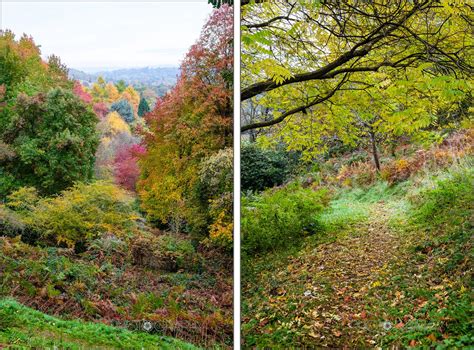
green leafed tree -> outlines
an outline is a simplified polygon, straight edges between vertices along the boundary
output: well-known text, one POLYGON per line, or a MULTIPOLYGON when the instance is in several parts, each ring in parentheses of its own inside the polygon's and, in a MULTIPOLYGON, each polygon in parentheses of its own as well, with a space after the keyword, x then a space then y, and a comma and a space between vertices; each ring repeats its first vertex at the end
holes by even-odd
POLYGON ((115 85, 119 93, 122 93, 127 87, 127 85, 124 80, 119 80, 115 85))
POLYGON ((150 112, 150 107, 148 103, 144 97, 142 96, 140 99, 140 101, 138 107, 138 114, 141 118, 142 117, 147 113, 150 112))
POLYGON ((283 140, 291 149, 303 151, 307 159, 326 150, 328 139, 337 138, 347 144, 357 145, 366 144, 373 154, 376 167, 381 167, 377 158, 377 150, 381 143, 391 141, 403 135, 423 139, 437 139, 432 132, 439 124, 440 119, 459 114, 460 105, 467 100, 472 87, 472 74, 474 70, 472 49, 474 40, 471 28, 473 19, 472 3, 468 1, 423 0, 417 1, 398 0, 377 2, 361 0, 337 1, 276 1, 242 1, 242 100, 245 105, 251 103, 265 112, 253 118, 245 118, 241 131, 264 129, 271 139, 283 140))
POLYGON ((62 191, 77 181, 87 181, 92 178, 95 159, 94 155, 98 144, 98 136, 95 130, 97 118, 94 112, 70 91, 57 88, 46 94, 41 93, 32 97, 22 94, 18 96, 13 115, 9 124, 4 128, 3 141, 8 145, 13 155, 2 161, 2 171, 11 178, 13 183, 17 186, 33 186, 45 194, 53 194, 62 191))

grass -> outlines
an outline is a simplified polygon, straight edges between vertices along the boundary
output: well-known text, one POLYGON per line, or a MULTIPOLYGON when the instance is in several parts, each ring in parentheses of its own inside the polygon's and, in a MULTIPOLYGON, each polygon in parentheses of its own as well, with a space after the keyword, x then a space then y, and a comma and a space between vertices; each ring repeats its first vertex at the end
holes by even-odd
POLYGON ((199 349, 192 345, 169 337, 165 337, 139 332, 135 332, 98 323, 92 323, 77 321, 65 321, 42 313, 27 307, 10 298, 0 299, 0 347, 8 349, 54 348, 65 349, 143 349, 199 349))
POLYGON ((204 347, 220 346, 225 349, 232 345, 232 300, 231 275, 213 261, 224 264, 225 260, 217 260, 223 255, 213 252, 202 252, 203 271, 185 271, 170 272, 138 266, 130 261, 126 251, 116 251, 100 246, 80 255, 74 254, 71 250, 59 248, 31 246, 22 242, 18 238, 0 237, 0 297, 13 297, 17 301, 51 315, 58 315, 65 319, 78 319, 111 324, 138 323, 147 320, 155 324, 159 334, 175 338, 204 347))
MULTIPOLYGON (((254 258, 244 264, 242 305, 244 348, 278 348, 326 346, 381 347, 456 349, 472 348, 474 341, 472 290, 472 269, 474 220, 474 185, 472 164, 468 161, 450 169, 417 174, 408 180, 391 186, 382 180, 367 188, 337 189, 329 206, 317 216, 323 227, 323 231, 293 243, 285 249, 254 258), (362 241, 379 229, 386 230, 392 238, 383 247, 389 254, 382 254, 382 263, 376 258, 367 256, 362 241), (351 277, 364 263, 364 259, 370 262, 370 275, 362 288, 358 276, 353 283, 351 277), (346 315, 364 324, 365 329, 356 326, 349 330, 340 324, 346 315), (319 264, 330 266, 335 277, 330 281, 319 270, 319 264), (355 283, 357 291, 339 296, 341 286, 349 286, 349 292, 355 283), (308 298, 304 298, 304 292, 316 288, 318 293, 308 298), (385 331, 380 325, 389 322, 391 328, 385 331), (361 309, 368 313, 361 318, 361 309), (383 267, 373 269, 374 264, 383 267)), ((375 237, 369 244, 378 245, 375 237)), ((370 254, 375 254, 378 249, 372 249, 370 254)))

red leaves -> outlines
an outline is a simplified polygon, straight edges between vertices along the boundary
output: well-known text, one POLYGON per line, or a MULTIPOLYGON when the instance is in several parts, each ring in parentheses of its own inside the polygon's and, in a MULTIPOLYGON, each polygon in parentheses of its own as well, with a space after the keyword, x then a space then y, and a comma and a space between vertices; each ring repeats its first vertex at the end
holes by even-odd
POLYGON ((84 90, 84 89, 80 82, 76 81, 74 82, 73 93, 80 98, 83 102, 87 103, 91 103, 92 101, 92 96, 84 90))
POLYGON ((127 145, 123 146, 117 151, 114 162, 114 174, 116 183, 130 191, 135 191, 135 186, 140 174, 140 170, 137 163, 139 157, 145 154, 145 148, 140 145, 136 144, 131 146, 127 145))

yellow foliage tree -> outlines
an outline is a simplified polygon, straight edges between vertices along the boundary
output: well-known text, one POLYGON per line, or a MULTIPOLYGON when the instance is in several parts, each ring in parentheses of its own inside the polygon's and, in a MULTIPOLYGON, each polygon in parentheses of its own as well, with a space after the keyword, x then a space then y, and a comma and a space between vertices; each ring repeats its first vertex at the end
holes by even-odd
POLYGON ((119 134, 124 133, 130 134, 131 132, 129 126, 118 113, 114 111, 108 114, 105 119, 98 124, 98 129, 102 136, 107 137, 113 138, 119 134))
POLYGON ((118 100, 120 96, 120 94, 117 88, 114 84, 110 83, 108 83, 105 88, 105 94, 108 100, 108 102, 112 103, 118 100))
POLYGON ((132 87, 134 86, 129 85, 124 91, 122 94, 121 98, 127 100, 133 108, 134 114, 136 117, 138 112, 138 107, 140 100, 140 96, 138 92, 132 87))

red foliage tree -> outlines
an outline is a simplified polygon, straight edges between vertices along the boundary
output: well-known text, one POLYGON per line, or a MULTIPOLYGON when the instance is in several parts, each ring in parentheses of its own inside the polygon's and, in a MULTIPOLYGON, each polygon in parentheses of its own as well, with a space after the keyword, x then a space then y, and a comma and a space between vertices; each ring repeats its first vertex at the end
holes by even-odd
POLYGON ((107 114, 108 114, 109 110, 105 103, 101 102, 100 102, 93 104, 93 109, 96 114, 100 119, 104 119, 107 114))
POLYGON ((140 170, 138 164, 137 164, 139 157, 145 155, 145 148, 141 145, 136 144, 132 145, 125 145, 117 150, 114 162, 114 175, 116 183, 126 189, 130 191, 135 191, 137 182, 140 174, 140 170))
MULTIPOLYGON (((190 49, 181 66, 181 74, 175 87, 166 95, 158 100, 154 110, 145 116, 150 131, 144 135, 147 152, 140 163, 144 175, 137 186, 141 197, 143 209, 152 217, 165 222, 185 220, 189 223, 206 213, 208 200, 204 199, 198 204, 199 194, 195 193, 200 163, 203 159, 219 150, 231 145, 232 141, 232 127, 233 21, 232 8, 225 5, 213 13, 204 27, 198 41, 190 49)), ((200 223, 190 225, 196 227, 202 225, 197 231, 203 232, 203 223, 208 219, 202 219, 200 223)))
POLYGON ((88 104, 92 102, 92 97, 89 93, 85 91, 81 83, 75 80, 73 88, 73 93, 77 96, 83 101, 88 104))

